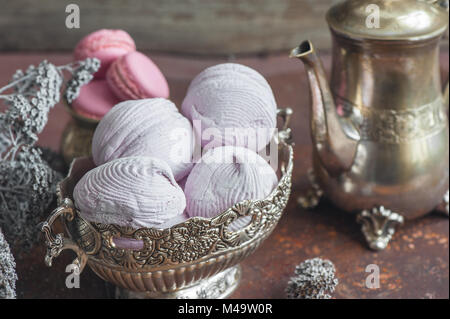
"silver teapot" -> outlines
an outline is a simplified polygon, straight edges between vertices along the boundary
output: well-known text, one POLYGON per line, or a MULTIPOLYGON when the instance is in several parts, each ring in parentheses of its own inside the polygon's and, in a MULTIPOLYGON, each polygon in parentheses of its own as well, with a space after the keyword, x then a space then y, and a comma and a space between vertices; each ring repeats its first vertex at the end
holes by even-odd
POLYGON ((448 27, 448 1, 390 0, 348 0, 334 6, 327 12, 327 19, 333 38, 331 81, 329 85, 324 70, 311 42, 305 41, 291 51, 291 57, 296 57, 304 63, 309 81, 312 100, 311 124, 314 162, 312 181, 313 189, 298 200, 304 207, 318 203, 317 197, 324 195, 340 208, 346 211, 358 213, 358 221, 362 223, 362 230, 371 248, 379 251, 386 247, 394 233, 396 225, 403 223, 405 219, 412 219, 425 215, 446 201, 444 211, 448 214, 449 157, 449 131, 447 114, 448 104, 448 84, 442 95, 439 62, 439 44, 448 27))

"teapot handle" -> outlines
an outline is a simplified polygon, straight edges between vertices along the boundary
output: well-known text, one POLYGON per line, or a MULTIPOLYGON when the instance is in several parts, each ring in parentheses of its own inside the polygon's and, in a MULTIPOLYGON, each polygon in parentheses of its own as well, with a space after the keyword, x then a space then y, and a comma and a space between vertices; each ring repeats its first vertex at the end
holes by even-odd
POLYGON ((78 266, 78 273, 82 272, 87 262, 87 255, 77 244, 77 243, 61 234, 53 234, 52 225, 59 216, 63 215, 70 220, 75 217, 74 207, 72 201, 66 197, 61 204, 54 210, 46 221, 40 224, 40 229, 44 234, 47 247, 47 250, 45 258, 45 264, 51 268, 53 259, 59 256, 62 251, 68 249, 73 250, 77 254, 77 258, 71 263, 78 266))
MULTIPOLYGON (((441 9, 443 9, 449 12, 449 0, 428 0, 430 4, 434 5, 441 9)), ((445 108, 448 112, 449 106, 449 80, 447 77, 447 82, 444 89, 443 94, 443 103, 445 108)), ((448 28, 447 30, 446 36, 448 39, 448 28)))
MULTIPOLYGON (((445 108, 446 109, 448 113, 449 105, 449 78, 447 74, 447 82, 444 89, 443 94, 443 104, 445 108)), ((449 10, 449 4, 448 0, 446 0, 446 5, 447 3, 446 9, 448 13, 449 10)), ((449 31, 447 27, 446 39, 447 37, 447 41, 449 36, 449 31)))

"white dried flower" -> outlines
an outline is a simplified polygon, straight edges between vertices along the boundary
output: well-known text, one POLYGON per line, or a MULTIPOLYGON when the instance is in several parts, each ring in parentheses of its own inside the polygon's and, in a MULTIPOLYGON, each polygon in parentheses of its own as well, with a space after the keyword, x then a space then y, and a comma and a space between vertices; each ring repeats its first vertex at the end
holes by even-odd
POLYGON ((62 178, 61 174, 56 172, 51 168, 41 158, 39 150, 34 148, 30 148, 18 153, 17 160, 11 161, 0 161, 0 224, 3 228, 8 239, 15 243, 19 243, 24 247, 28 248, 38 240, 39 231, 36 226, 44 217, 44 214, 54 198, 56 183, 62 178))
POLYGON ((0 228, 0 299, 16 299, 16 288, 15 284, 18 278, 15 270, 16 266, 14 258, 11 253, 10 248, 3 235, 0 228))
POLYGON ((332 262, 328 260, 323 260, 320 258, 315 258, 304 261, 296 267, 295 276, 291 277, 286 290, 287 297, 290 299, 330 299, 331 295, 330 294, 334 292, 339 280, 335 278, 335 268, 332 262))
POLYGON ((81 61, 58 67, 46 61, 42 61, 37 67, 30 65, 26 71, 19 70, 13 75, 11 83, 0 89, 0 98, 8 107, 4 113, 0 113, 0 223, 8 239, 15 243, 19 241, 27 248, 37 241, 39 231, 36 226, 43 216, 55 195, 55 186, 62 176, 51 168, 43 159, 40 149, 34 146, 48 119, 48 112, 60 99, 60 92, 64 82, 63 70, 71 73, 72 77, 66 84, 67 94, 73 99, 77 97, 81 85, 88 83, 101 64, 97 59, 87 59, 81 61))
POLYGON ((99 69, 100 65, 100 61, 95 58, 88 58, 85 60, 80 62, 80 66, 73 74, 72 80, 68 81, 66 90, 65 95, 66 100, 70 103, 78 97, 80 90, 82 85, 89 83, 92 79, 95 72, 99 69))

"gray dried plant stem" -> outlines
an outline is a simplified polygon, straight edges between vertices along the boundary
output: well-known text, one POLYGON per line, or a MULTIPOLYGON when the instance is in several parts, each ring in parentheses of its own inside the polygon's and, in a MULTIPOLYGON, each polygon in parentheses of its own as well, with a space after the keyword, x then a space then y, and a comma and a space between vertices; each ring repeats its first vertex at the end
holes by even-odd
POLYGON ((14 258, 11 253, 10 248, 0 228, 0 299, 16 299, 16 289, 15 285, 17 280, 17 275, 15 270, 16 266, 14 258))
POLYGON ((61 174, 53 170, 43 158, 41 149, 34 145, 47 122, 49 110, 60 101, 60 91, 65 88, 64 98, 70 103, 78 96, 81 86, 89 82, 100 66, 100 62, 96 59, 87 59, 62 66, 56 66, 46 61, 42 61, 37 67, 30 65, 26 71, 19 70, 14 74, 11 82, 0 90, 0 98, 6 107, 4 112, 0 114, 0 224, 6 237, 13 246, 17 244, 24 248, 30 248, 38 239, 39 231, 36 225, 43 219, 43 215, 54 198, 56 184, 61 178, 61 174), (65 83, 65 74, 71 74, 70 79, 65 83))
POLYGON ((335 291, 338 281, 335 277, 335 268, 332 262, 328 260, 324 260, 320 258, 315 258, 304 261, 296 267, 295 274, 290 280, 287 287, 286 292, 288 299, 331 299, 331 294, 335 291))

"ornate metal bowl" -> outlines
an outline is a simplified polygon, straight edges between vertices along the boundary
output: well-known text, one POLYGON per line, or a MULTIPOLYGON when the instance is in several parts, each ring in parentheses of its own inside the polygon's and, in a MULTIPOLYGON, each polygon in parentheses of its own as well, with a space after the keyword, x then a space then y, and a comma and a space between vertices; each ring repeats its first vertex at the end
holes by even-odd
POLYGON ((278 114, 284 121, 283 127, 276 137, 280 154, 281 177, 277 186, 269 196, 262 200, 246 200, 235 205, 216 217, 208 219, 196 217, 167 229, 142 228, 138 229, 89 222, 83 219, 74 205, 72 196, 75 185, 84 174, 95 166, 89 157, 75 159, 68 175, 58 186, 58 197, 59 205, 42 225, 42 230, 45 234, 47 247, 46 264, 51 267, 53 257, 57 257, 63 250, 70 249, 76 252, 77 256, 73 263, 82 271, 86 264, 101 278, 118 286, 115 297, 152 298, 225 298, 237 287, 240 277, 239 263, 255 251, 276 226, 287 203, 290 194, 293 165, 293 153, 290 130, 287 126, 292 112, 289 108, 279 110, 278 114), (143 242, 143 248, 136 250, 118 248, 114 242, 114 238, 128 238, 143 242), (234 232, 227 229, 234 220, 245 216, 252 216, 251 222, 244 228, 234 232), (70 239, 61 234, 53 234, 52 224, 61 215, 70 239))

